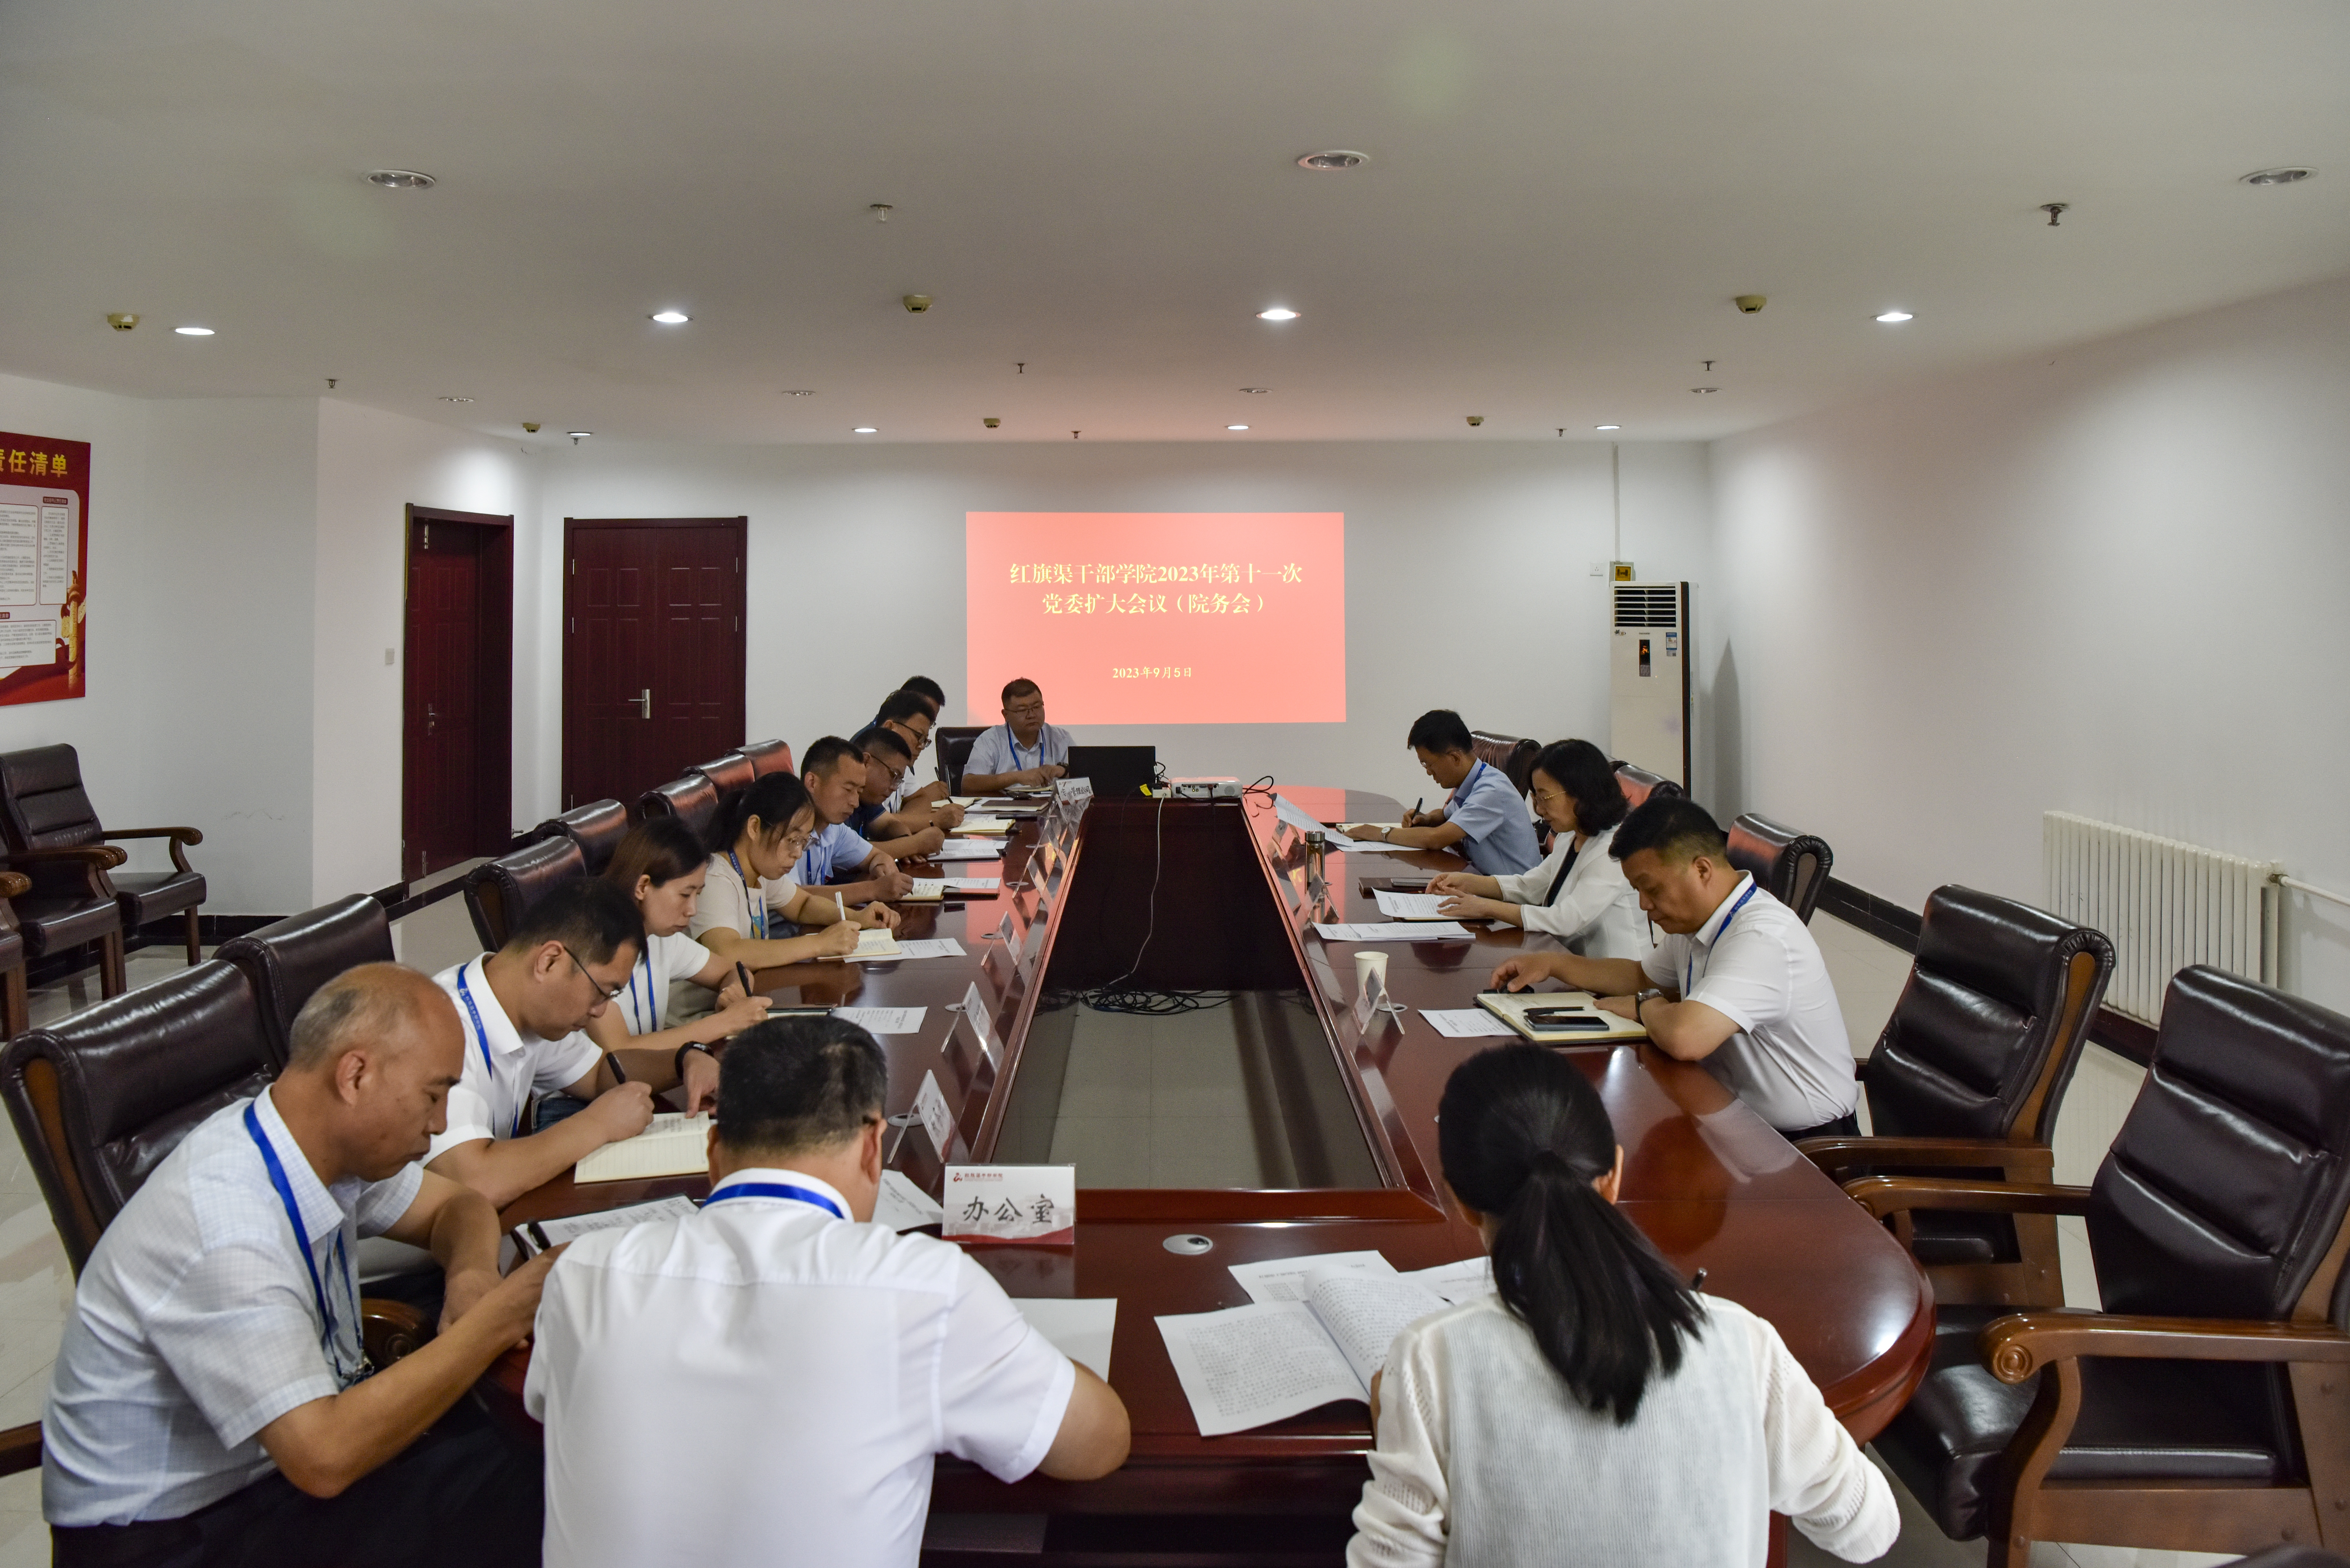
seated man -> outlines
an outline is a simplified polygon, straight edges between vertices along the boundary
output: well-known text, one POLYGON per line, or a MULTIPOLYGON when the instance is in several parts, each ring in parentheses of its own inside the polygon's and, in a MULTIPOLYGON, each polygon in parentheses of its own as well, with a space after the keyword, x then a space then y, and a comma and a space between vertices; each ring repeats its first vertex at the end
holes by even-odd
POLYGON ((1437 812, 1408 811, 1400 826, 1386 830, 1362 825, 1349 830, 1349 836, 1358 840, 1378 839, 1415 849, 1457 849, 1482 875, 1496 877, 1523 874, 1543 859, 1525 804, 1505 774, 1474 757, 1470 732, 1456 711, 1437 709, 1423 714, 1412 726, 1407 739, 1424 771, 1451 794, 1437 812))
POLYGON ((895 732, 879 725, 858 732, 850 742, 865 758, 866 771, 858 805, 846 824, 879 851, 895 860, 920 859, 936 851, 946 839, 943 827, 928 823, 929 808, 918 808, 924 823, 910 822, 912 813, 890 811, 889 802, 901 784, 912 760, 908 745, 895 732))
POLYGON ((816 815, 816 826, 790 879, 804 891, 834 898, 841 908, 870 901, 903 898, 911 888, 911 877, 898 868, 895 858, 874 846, 848 824, 862 800, 868 780, 868 761, 858 745, 837 736, 825 736, 811 744, 804 757, 801 776, 816 815), (853 882, 839 879, 864 874, 853 882))
MULTIPOLYGON (((915 830, 932 826, 950 830, 961 822, 964 811, 951 801, 948 784, 941 777, 913 787, 902 777, 885 805, 885 810, 915 830)), ((910 763, 917 763, 929 744, 940 705, 925 693, 901 689, 886 698, 874 722, 875 727, 889 730, 905 742, 910 763)))
POLYGON ((1492 983, 1516 991, 1549 977, 1600 997, 1600 1006, 1644 1023, 1656 1047, 1677 1059, 1700 1063, 1791 1141, 1815 1136, 1856 1136, 1856 1083, 1846 1030, 1825 961, 1810 932, 1794 913, 1728 863, 1725 836, 1707 812, 1683 796, 1652 796, 1620 824, 1609 849, 1664 939, 1644 960, 1582 958, 1569 953, 1521 955, 1497 967, 1492 983))
POLYGON ((1068 732, 1047 723, 1042 691, 1035 681, 1022 677, 1007 684, 1002 691, 1003 725, 985 730, 975 739, 962 774, 962 793, 967 795, 986 794, 1015 785, 1043 785, 1064 775, 1071 740, 1068 732))
POLYGON ((964 1457, 1007 1483, 1037 1469, 1064 1481, 1096 1479, 1124 1463, 1130 1433, 1118 1395, 1031 1328, 994 1279, 953 1243, 870 1224, 883 1170, 887 1064, 863 1029, 835 1018, 790 1018, 754 1025, 731 1044, 709 1148, 712 1197, 698 1215, 595 1232, 573 1244, 549 1279, 523 1398, 544 1426, 550 1491, 544 1561, 553 1568, 669 1563, 737 1568, 786 1562, 836 1568, 914 1568, 920 1555, 935 1452, 964 1457))
POLYGON ((43 1431, 42 1502, 58 1565, 287 1565, 500 1564, 534 1560, 540 1531, 542 1463, 480 1425, 452 1422, 428 1432, 502 1354, 530 1334, 548 1259, 497 1278, 498 1217, 484 1197, 417 1165, 459 1075, 465 1042, 454 1008, 426 977, 389 963, 349 970, 315 992, 296 1019, 285 1072, 256 1097, 224 1106, 186 1135, 109 1226, 82 1272, 53 1373, 43 1431), (439 1334, 395 1364, 366 1376, 353 1256, 359 1238, 385 1234, 430 1249, 447 1276, 439 1334))
POLYGON ((515 921, 504 948, 444 971, 434 979, 454 999, 467 1037, 463 1076, 450 1096, 447 1126, 432 1141, 426 1167, 471 1187, 500 1208, 567 1169, 602 1145, 635 1136, 650 1124, 653 1094, 677 1085, 682 1051, 630 1049, 607 1054, 582 1032, 629 983, 644 940, 641 916, 628 892, 599 877, 577 879, 554 887, 515 921), (525 1114, 535 1093, 542 1099, 534 1123, 525 1114), (626 1078, 614 1075, 615 1058, 626 1078))

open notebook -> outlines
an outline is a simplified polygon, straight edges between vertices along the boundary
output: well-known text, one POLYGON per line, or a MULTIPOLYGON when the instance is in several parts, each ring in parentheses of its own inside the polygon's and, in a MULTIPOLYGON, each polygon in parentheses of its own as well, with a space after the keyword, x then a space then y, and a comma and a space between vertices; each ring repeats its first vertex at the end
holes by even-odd
POLYGON ((1478 996, 1479 1004, 1530 1042, 1548 1045, 1600 1044, 1648 1038, 1648 1031, 1638 1023, 1596 1008, 1594 996, 1585 992, 1506 992, 1487 991, 1478 996))
POLYGON ((647 1128, 633 1137, 603 1146, 577 1162, 573 1177, 577 1183, 650 1179, 702 1173, 708 1166, 707 1143, 712 1123, 711 1116, 669 1112, 655 1114, 647 1128))

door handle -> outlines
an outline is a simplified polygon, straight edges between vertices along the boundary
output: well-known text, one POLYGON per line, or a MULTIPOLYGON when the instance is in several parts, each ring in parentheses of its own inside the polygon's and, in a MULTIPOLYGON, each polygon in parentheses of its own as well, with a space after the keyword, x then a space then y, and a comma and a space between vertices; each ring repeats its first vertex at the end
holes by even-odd
POLYGON ((640 711, 640 718, 650 720, 652 716, 652 693, 650 688, 645 688, 638 701, 640 711))
POLYGON ((432 704, 428 702, 427 709, 427 735, 433 733, 437 720, 437 713, 432 704))

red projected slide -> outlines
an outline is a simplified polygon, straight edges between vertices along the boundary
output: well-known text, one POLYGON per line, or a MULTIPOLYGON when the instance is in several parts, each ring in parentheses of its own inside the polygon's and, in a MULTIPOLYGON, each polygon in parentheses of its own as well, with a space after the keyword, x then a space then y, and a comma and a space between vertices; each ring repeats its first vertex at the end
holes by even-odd
POLYGON ((1344 514, 1142 514, 967 513, 968 701, 974 722, 995 718, 1003 684, 1024 675, 1045 689, 1049 721, 1058 724, 1145 723, 1336 722, 1345 720, 1344 514))

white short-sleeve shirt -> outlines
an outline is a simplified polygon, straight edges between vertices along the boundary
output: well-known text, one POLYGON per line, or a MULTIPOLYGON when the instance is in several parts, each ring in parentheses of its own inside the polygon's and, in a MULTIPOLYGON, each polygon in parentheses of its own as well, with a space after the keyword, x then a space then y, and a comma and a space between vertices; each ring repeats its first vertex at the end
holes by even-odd
POLYGON ((220 1109, 186 1136, 108 1227, 82 1273, 53 1371, 43 1431, 43 1514, 53 1524, 80 1526, 179 1519, 265 1478, 274 1468, 256 1434, 282 1414, 344 1388, 361 1365, 359 1290, 351 1259, 359 1240, 391 1228, 416 1199, 422 1171, 411 1163, 384 1181, 321 1183, 265 1093, 220 1109), (307 1265, 254 1133, 268 1139, 300 1216, 307 1265))
POLYGON ((452 1147, 484 1139, 510 1139, 525 1134, 524 1115, 532 1095, 556 1092, 579 1081, 598 1065, 603 1051, 582 1031, 552 1041, 519 1030, 506 1016, 484 977, 485 955, 437 974, 434 981, 454 999, 466 1045, 463 1075, 448 1095, 445 1130, 432 1138, 425 1158, 428 1164, 452 1147))
POLYGON ((733 1173, 694 1217, 593 1233, 574 1243, 546 1281, 524 1397, 526 1409, 546 1424, 547 1495, 544 1561, 553 1568, 632 1568, 653 1562, 758 1568, 783 1559, 836 1568, 915 1568, 937 1453, 957 1454, 1008 1482, 1030 1473, 1055 1438, 1076 1382, 1072 1364, 1029 1326, 995 1281, 951 1243, 848 1220, 842 1195, 820 1180, 785 1168, 733 1173), (806 1197, 729 1193, 784 1186, 806 1197))
MULTIPOLYGON (((747 939, 761 936, 763 927, 771 918, 779 919, 795 900, 797 886, 788 878, 766 878, 756 890, 746 890, 743 875, 731 853, 720 852, 710 858, 704 888, 688 928, 688 935, 697 940, 706 931, 723 928, 747 939)), ((770 929, 768 935, 790 934, 770 929)))
POLYGON ((681 932, 664 936, 649 934, 625 989, 612 1003, 630 1035, 652 1034, 664 1028, 675 981, 690 981, 710 965, 713 955, 691 935, 681 932))
POLYGON ((1740 1030, 1702 1062, 1709 1070, 1781 1131, 1800 1131, 1843 1117, 1855 1110, 1857 1090, 1847 1032, 1825 961, 1812 935, 1795 914, 1745 875, 1694 935, 1666 934, 1642 962, 1651 983, 1711 1007, 1731 1019, 1740 1030))
POLYGON ((1041 728, 1035 746, 1022 746, 1007 724, 997 724, 976 736, 964 768, 965 773, 990 775, 1019 772, 1046 763, 1066 765, 1072 739, 1067 731, 1045 722, 1041 728))

